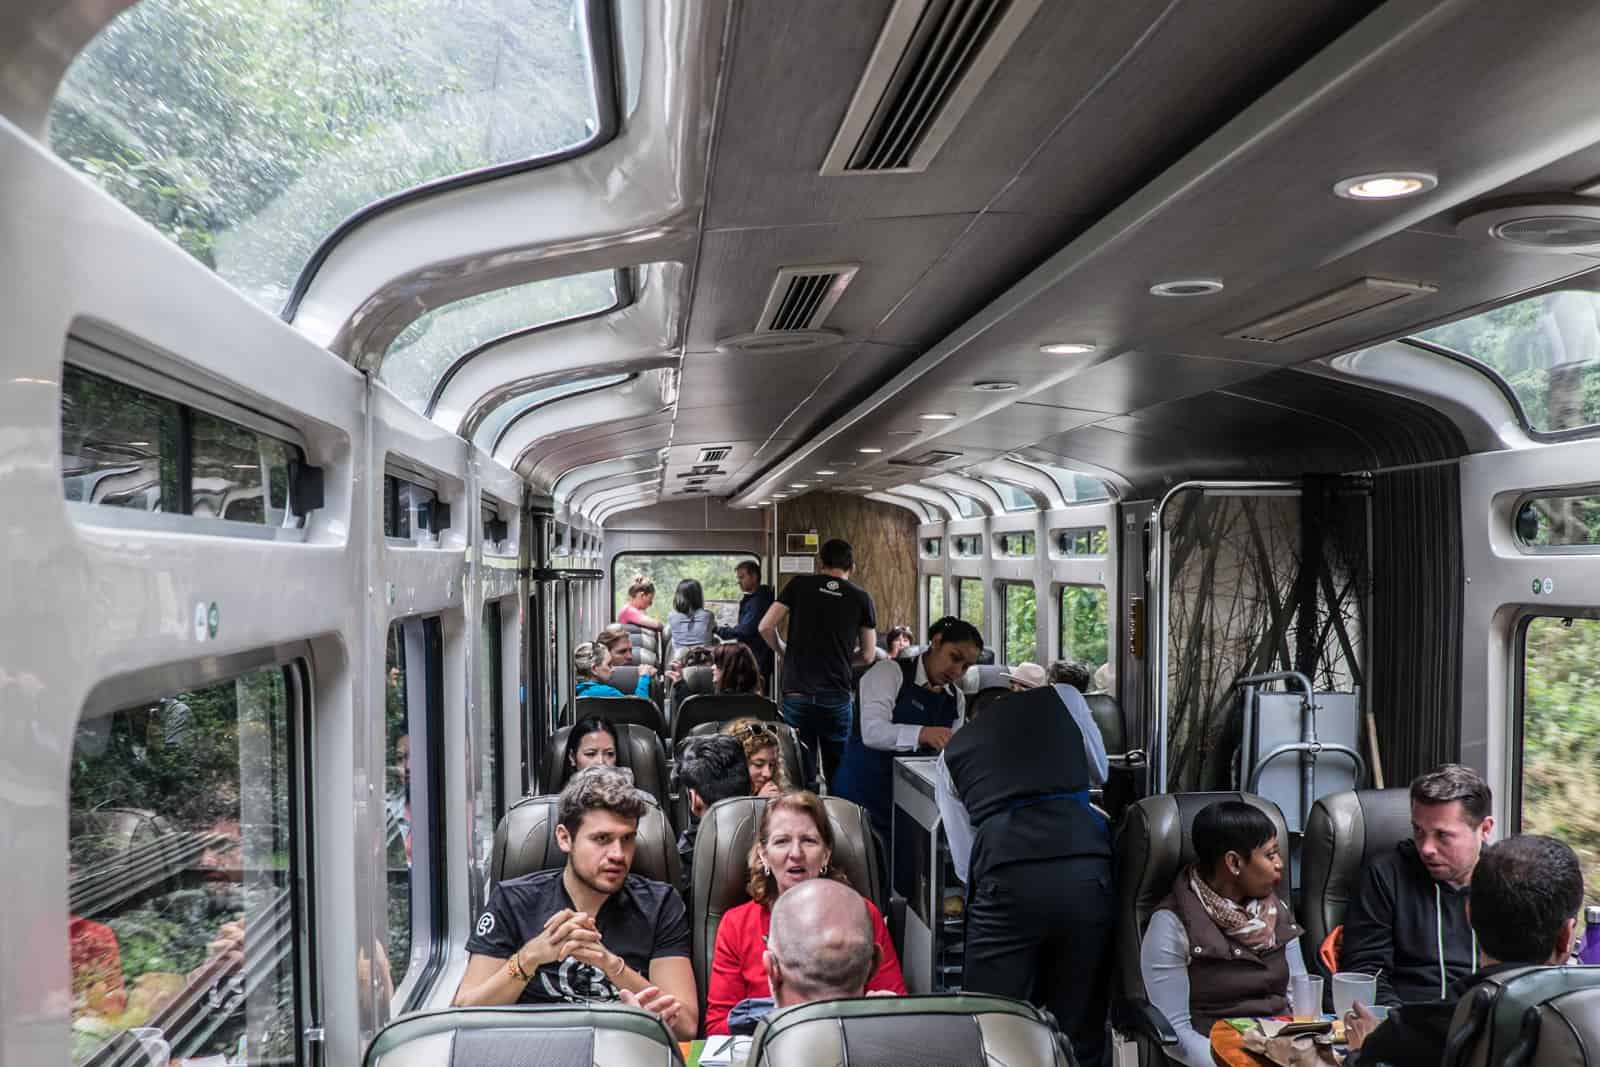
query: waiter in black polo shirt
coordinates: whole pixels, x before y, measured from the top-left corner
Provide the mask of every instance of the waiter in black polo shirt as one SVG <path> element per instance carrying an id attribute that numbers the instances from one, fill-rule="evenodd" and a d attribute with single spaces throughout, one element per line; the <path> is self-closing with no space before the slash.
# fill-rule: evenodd
<path id="1" fill-rule="evenodd" d="M 625 768 L 597 766 L 578 772 L 561 793 L 556 841 L 568 858 L 564 867 L 505 880 L 496 886 L 467 943 L 470 963 L 453 999 L 458 1007 L 622 1000 L 656 1014 L 682 1040 L 692 1040 L 698 1028 L 698 1000 L 691 962 L 691 941 L 684 906 L 675 888 L 628 872 L 635 850 L 637 827 L 648 807 Z"/>
<path id="2" fill-rule="evenodd" d="M 1076 1061 L 1084 1067 L 1098 1067 L 1107 1061 L 1107 995 L 1114 911 L 1110 841 L 1105 821 L 1089 805 L 1090 775 L 1083 734 L 1057 693 L 1048 686 L 1002 697 L 951 737 L 941 757 L 934 790 L 956 870 L 967 886 L 963 991 L 1023 998 L 1050 1010 L 1073 1044 Z"/>
<path id="3" fill-rule="evenodd" d="M 799 735 L 805 751 L 807 789 L 817 789 L 817 766 L 813 751 L 820 752 L 822 768 L 832 782 L 852 726 L 854 711 L 852 664 L 870 665 L 877 656 L 875 608 L 870 594 L 848 580 L 853 567 L 853 550 L 847 541 L 831 538 L 820 547 L 818 560 L 822 573 L 791 577 L 760 623 L 760 635 L 775 650 L 783 654 L 781 714 Z M 789 621 L 786 642 L 777 634 L 786 617 Z"/>

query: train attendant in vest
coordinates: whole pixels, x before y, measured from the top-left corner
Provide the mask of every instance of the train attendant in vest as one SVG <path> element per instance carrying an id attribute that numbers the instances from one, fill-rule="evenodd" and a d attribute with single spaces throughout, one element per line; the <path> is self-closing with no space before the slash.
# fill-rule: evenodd
<path id="1" fill-rule="evenodd" d="M 1049 1009 L 1072 1044 L 1078 1065 L 1098 1067 L 1108 1062 L 1107 1019 L 1114 911 L 1110 837 L 1103 817 L 1090 806 L 1089 741 L 1052 687 L 1043 686 L 1002 696 L 951 739 L 943 752 L 935 779 L 935 795 L 956 871 L 967 886 L 963 990 L 1019 998 Z"/>
<path id="2" fill-rule="evenodd" d="M 983 649 L 982 637 L 974 625 L 952 616 L 940 619 L 930 628 L 928 649 L 921 655 L 907 660 L 880 659 L 861 677 L 859 727 L 847 742 L 833 792 L 864 806 L 886 845 L 891 838 L 893 756 L 898 753 L 911 754 L 924 747 L 941 751 L 964 721 L 964 698 L 959 682 Z"/>
<path id="3" fill-rule="evenodd" d="M 1190 830 L 1197 860 L 1180 873 L 1170 894 L 1156 907 L 1141 943 L 1140 968 L 1149 1000 L 1174 1025 L 1180 1044 L 1166 1055 L 1192 1067 L 1213 1065 L 1209 1034 L 1217 1019 L 1238 1016 L 1273 1016 L 1287 1011 L 1287 992 L 1292 976 L 1306 973 L 1298 939 L 1302 931 L 1277 889 L 1285 866 L 1273 821 L 1259 809 L 1243 801 L 1230 800 L 1213 803 L 1198 813 Z"/>

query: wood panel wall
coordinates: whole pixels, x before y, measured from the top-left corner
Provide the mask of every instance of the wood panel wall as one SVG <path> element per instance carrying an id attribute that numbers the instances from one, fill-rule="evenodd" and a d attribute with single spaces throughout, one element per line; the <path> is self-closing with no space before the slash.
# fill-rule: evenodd
<path id="1" fill-rule="evenodd" d="M 879 633 L 895 625 L 905 625 L 918 633 L 917 520 L 911 512 L 895 506 L 848 494 L 812 492 L 778 505 L 779 546 L 781 551 L 788 533 L 817 532 L 820 542 L 841 537 L 853 546 L 855 562 L 852 580 L 867 590 L 876 604 Z M 779 589 L 789 575 L 776 575 Z"/>

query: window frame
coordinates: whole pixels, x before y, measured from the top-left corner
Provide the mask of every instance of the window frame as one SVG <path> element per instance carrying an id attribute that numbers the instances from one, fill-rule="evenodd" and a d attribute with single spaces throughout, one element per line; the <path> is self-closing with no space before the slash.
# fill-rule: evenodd
<path id="1" fill-rule="evenodd" d="M 1470 355 L 1415 335 L 1409 335 L 1396 339 L 1401 343 L 1460 364 L 1478 373 L 1488 380 L 1507 402 L 1515 416 L 1522 432 L 1535 442 L 1550 443 L 1584 439 L 1600 436 L 1600 423 L 1552 431 L 1538 429 L 1532 426 L 1520 398 L 1507 380 L 1488 364 Z M 1516 300 L 1478 309 L 1474 314 L 1481 314 L 1524 299 L 1529 299 L 1560 290 L 1553 289 L 1523 295 Z M 1472 316 L 1433 324 L 1442 327 Z"/>
<path id="2" fill-rule="evenodd" d="M 1579 499 L 1593 499 L 1600 503 L 1600 485 L 1591 483 L 1577 486 L 1564 486 L 1526 491 L 1516 497 L 1510 510 L 1509 534 L 1519 552 L 1531 556 L 1579 556 L 1600 554 L 1600 540 L 1583 544 L 1557 545 L 1536 545 L 1523 540 L 1516 528 L 1517 517 L 1525 506 L 1538 500 L 1574 498 Z M 1595 429 L 1600 432 L 1600 423 Z"/>
<path id="3" fill-rule="evenodd" d="M 636 371 L 616 379 L 614 375 L 606 374 L 591 376 L 600 383 L 556 395 L 530 405 L 509 418 L 496 434 L 487 451 L 492 456 L 497 452 L 515 426 L 525 418 L 552 405 L 627 385 L 640 377 Z M 587 315 L 582 317 L 559 320 L 540 329 L 564 326 L 595 316 Z M 498 344 L 521 334 L 513 334 L 497 339 L 488 344 Z M 619 309 L 615 307 L 595 314 L 608 314 Z M 484 411 L 485 420 L 492 412 L 493 407 Z M 508 397 L 503 403 L 510 403 L 515 397 Z"/>
<path id="4" fill-rule="evenodd" d="M 629 549 L 617 553 L 611 557 L 609 570 L 604 579 L 610 584 L 610 596 L 605 607 L 613 619 L 620 609 L 619 599 L 625 601 L 627 584 L 618 582 L 618 565 L 621 560 L 634 556 L 646 556 L 655 558 L 705 556 L 743 556 L 755 561 L 760 568 L 762 583 L 777 590 L 765 558 L 760 553 L 746 549 L 691 550 L 683 549 L 663 550 Z M 654 603 L 668 605 L 669 611 L 674 590 L 665 590 L 658 584 Z"/>
<path id="5" fill-rule="evenodd" d="M 1100 560 L 1110 559 L 1111 553 L 1111 524 L 1097 522 L 1084 525 L 1050 527 L 1048 549 L 1050 559 L 1059 561 Z M 1066 534 L 1088 533 L 1090 540 L 1090 551 L 1086 553 L 1076 553 L 1065 550 L 1062 546 L 1062 539 Z M 1093 551 L 1094 534 L 1098 531 L 1104 533 L 1106 544 L 1105 551 L 1098 552 Z"/>
<path id="6" fill-rule="evenodd" d="M 983 557 L 985 538 L 982 532 L 975 532 L 971 533 L 952 533 L 947 538 L 949 545 L 950 558 L 954 560 L 981 560 Z M 970 553 L 964 553 L 958 552 L 957 547 L 960 542 L 969 538 L 973 539 L 975 543 L 975 549 Z"/>
<path id="7" fill-rule="evenodd" d="M 1037 533 L 1031 529 L 994 530 L 991 539 L 991 550 L 996 561 L 1022 562 L 1037 559 Z M 1019 538 L 1030 547 L 1024 554 L 1013 555 L 1006 551 L 1006 541 L 1012 538 Z"/>
<path id="8" fill-rule="evenodd" d="M 591 153 L 615 139 L 622 127 L 621 100 L 624 71 L 618 61 L 618 29 L 612 17 L 612 5 L 604 0 L 574 0 L 582 5 L 582 15 L 591 64 L 591 80 L 596 106 L 595 129 L 590 136 L 569 148 L 524 160 L 492 165 L 426 182 L 373 201 L 352 213 L 321 240 L 300 270 L 279 317 L 286 323 L 293 323 L 318 274 L 342 242 L 356 230 L 392 212 L 415 203 L 502 179 L 559 165 Z"/>

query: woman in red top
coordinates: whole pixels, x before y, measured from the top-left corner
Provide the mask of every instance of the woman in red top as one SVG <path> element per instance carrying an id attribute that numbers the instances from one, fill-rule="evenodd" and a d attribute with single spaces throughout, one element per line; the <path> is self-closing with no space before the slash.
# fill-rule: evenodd
<path id="1" fill-rule="evenodd" d="M 848 884 L 842 873 L 829 867 L 834 844 L 831 826 L 821 800 L 811 792 L 796 792 L 773 798 L 765 807 L 756 844 L 752 847 L 748 888 L 752 899 L 726 913 L 718 929 L 707 998 L 706 1034 L 728 1034 L 728 1013 L 741 999 L 772 996 L 763 963 L 765 938 L 770 928 L 771 906 L 784 891 L 810 878 L 826 877 Z M 867 992 L 907 994 L 900 964 L 880 911 L 866 900 L 881 956 L 880 966 L 867 985 Z"/>

